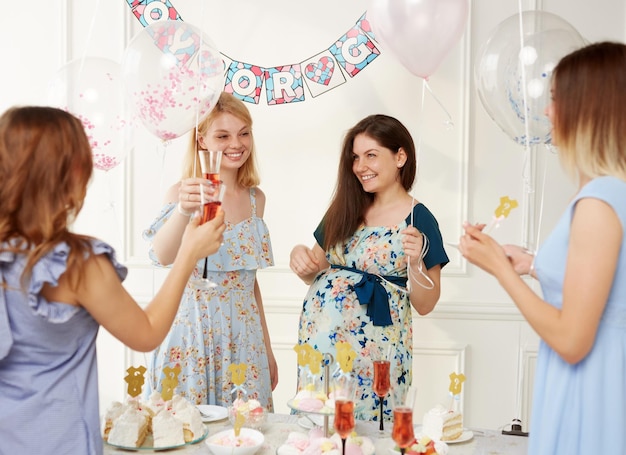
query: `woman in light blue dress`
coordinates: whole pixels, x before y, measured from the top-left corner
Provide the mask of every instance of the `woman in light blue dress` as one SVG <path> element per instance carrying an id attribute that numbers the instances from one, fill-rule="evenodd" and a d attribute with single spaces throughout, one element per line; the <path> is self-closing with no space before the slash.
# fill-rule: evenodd
<path id="1" fill-rule="evenodd" d="M 290 267 L 310 287 L 303 302 L 298 335 L 299 344 L 308 344 L 322 354 L 331 354 L 336 359 L 336 345 L 340 342 L 349 343 L 356 356 L 352 367 L 358 380 L 354 415 L 361 420 L 380 420 L 379 399 L 373 391 L 373 360 L 392 354 L 390 369 L 392 387 L 396 392 L 408 389 L 412 382 L 412 307 L 421 315 L 431 312 L 440 296 L 440 271 L 448 262 L 437 220 L 425 205 L 417 201 L 408 193 L 414 182 L 416 170 L 415 148 L 410 133 L 397 119 L 384 115 L 372 115 L 361 120 L 346 134 L 340 159 L 337 188 L 329 209 L 314 234 L 317 243 L 311 248 L 299 244 L 292 250 Z M 387 396 L 383 401 L 383 419 L 391 419 L 391 403 Z"/>
<path id="2" fill-rule="evenodd" d="M 217 253 L 209 257 L 207 263 L 208 279 L 218 285 L 210 289 L 200 289 L 193 283 L 203 274 L 204 260 L 199 261 L 186 288 L 172 329 L 163 343 L 151 356 L 146 394 L 161 390 L 164 367 L 181 366 L 176 392 L 197 404 L 230 406 L 239 393 L 245 394 L 245 399 L 256 399 L 269 411 L 273 411 L 272 391 L 278 382 L 277 366 L 272 350 L 256 274 L 258 270 L 274 265 L 268 228 L 263 219 L 265 196 L 258 186 L 259 179 L 256 167 L 251 115 L 244 103 L 229 93 L 223 92 L 213 110 L 198 126 L 198 133 L 191 136 L 183 180 L 170 188 L 166 195 L 166 204 L 157 218 L 145 232 L 144 237 L 153 243 L 150 254 L 155 263 L 166 266 L 175 258 L 181 234 L 192 212 L 201 208 L 200 186 L 203 181 L 196 158 L 198 149 L 223 151 L 219 176 L 226 186 L 222 207 L 226 215 L 226 227 L 223 244 Z M 234 386 L 232 368 L 246 364 L 245 381 L 241 389 Z"/>
<path id="3" fill-rule="evenodd" d="M 579 183 L 578 189 L 553 231 L 541 246 L 535 258 L 524 249 L 508 245 L 503 248 L 481 231 L 481 226 L 466 226 L 466 234 L 461 238 L 460 249 L 466 258 L 496 277 L 541 339 L 535 380 L 529 446 L 529 455 L 546 455 L 603 453 L 626 454 L 626 270 L 625 230 L 626 226 L 626 92 L 626 45 L 619 43 L 604 42 L 589 45 L 563 58 L 553 72 L 553 103 L 545 110 L 553 125 L 553 143 L 558 146 L 561 161 Z M 518 275 L 527 273 L 538 279 L 542 287 L 543 299 L 535 294 Z"/>

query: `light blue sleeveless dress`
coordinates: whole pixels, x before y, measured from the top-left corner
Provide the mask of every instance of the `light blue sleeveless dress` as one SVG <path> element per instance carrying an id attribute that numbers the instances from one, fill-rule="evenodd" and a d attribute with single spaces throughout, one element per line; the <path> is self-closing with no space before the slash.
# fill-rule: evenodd
<path id="1" fill-rule="evenodd" d="M 33 454 L 101 455 L 104 450 L 100 428 L 98 394 L 98 375 L 95 344 L 99 325 L 84 308 L 46 300 L 39 294 L 45 282 L 57 286 L 59 278 L 66 270 L 69 247 L 61 242 L 35 265 L 25 293 L 19 283 L 25 264 L 25 257 L 7 252 L 0 252 L 0 281 L 6 283 L 6 289 L 0 288 L 0 455 Z M 109 258 L 121 280 L 126 277 L 127 269 L 116 261 L 112 247 L 98 240 L 92 240 L 94 255 L 104 254 Z"/>
<path id="2" fill-rule="evenodd" d="M 540 248 L 535 261 L 536 272 L 540 282 L 545 300 L 560 309 L 562 305 L 562 293 L 571 223 L 576 202 L 584 198 L 594 198 L 604 201 L 611 206 L 621 221 L 623 233 L 617 268 L 612 287 L 598 330 L 592 351 L 577 365 L 569 365 L 542 341 L 540 345 L 535 380 L 529 446 L 529 454 L 535 455 L 618 454 L 626 453 L 626 251 L 624 244 L 626 240 L 626 182 L 613 177 L 601 177 L 592 180 L 582 188 L 570 204 L 554 230 Z M 595 242 L 593 237 L 587 241 Z"/>
<path id="3" fill-rule="evenodd" d="M 252 210 L 251 217 L 235 225 L 228 223 L 224 235 L 224 243 L 216 253 L 208 258 L 208 278 L 219 286 L 209 290 L 198 289 L 188 282 L 172 328 L 161 346 L 154 351 L 150 360 L 146 392 L 148 396 L 153 389 L 160 392 L 164 368 L 180 365 L 179 383 L 175 391 L 194 403 L 230 406 L 233 400 L 232 391 L 234 387 L 229 366 L 244 363 L 248 366 L 244 386 L 248 399 L 256 399 L 269 411 L 274 411 L 268 362 L 258 306 L 254 294 L 254 286 L 257 270 L 273 265 L 273 259 L 269 231 L 263 219 L 256 215 L 255 188 L 249 190 Z M 144 233 L 144 238 L 151 241 L 156 233 L 175 210 L 175 204 L 167 204 L 154 222 Z M 196 265 L 192 278 L 198 278 L 203 271 L 204 259 Z M 151 250 L 151 258 L 158 266 L 158 261 Z"/>

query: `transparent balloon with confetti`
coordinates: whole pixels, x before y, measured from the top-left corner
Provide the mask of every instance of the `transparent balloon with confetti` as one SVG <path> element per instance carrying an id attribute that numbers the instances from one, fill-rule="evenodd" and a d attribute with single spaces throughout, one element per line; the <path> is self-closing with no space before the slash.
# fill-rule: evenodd
<path id="1" fill-rule="evenodd" d="M 122 62 L 122 69 L 126 92 L 133 112 L 150 132 L 165 142 L 178 137 L 194 128 L 213 109 L 223 89 L 224 81 L 224 64 L 220 54 L 209 37 L 198 28 L 186 22 L 169 20 L 160 20 L 146 27 L 133 38 L 125 50 Z"/>
<path id="2" fill-rule="evenodd" d="M 87 135 L 92 149 L 94 168 L 105 171 L 109 171 L 121 163 L 132 147 L 132 135 L 133 127 L 132 116 L 126 102 L 120 64 L 110 59 L 93 57 L 85 57 L 71 61 L 59 69 L 48 85 L 48 101 L 50 105 L 66 110 L 80 119 Z"/>

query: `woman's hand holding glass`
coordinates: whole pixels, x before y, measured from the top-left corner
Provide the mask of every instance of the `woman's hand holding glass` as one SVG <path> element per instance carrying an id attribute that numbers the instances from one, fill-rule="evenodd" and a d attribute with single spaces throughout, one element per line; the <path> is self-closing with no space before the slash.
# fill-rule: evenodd
<path id="1" fill-rule="evenodd" d="M 188 255 L 194 258 L 194 263 L 207 256 L 214 254 L 220 247 L 223 241 L 223 236 L 226 226 L 224 222 L 224 212 L 220 210 L 216 216 L 208 222 L 201 224 L 200 217 L 194 217 L 186 227 L 182 238 L 178 255 Z"/>

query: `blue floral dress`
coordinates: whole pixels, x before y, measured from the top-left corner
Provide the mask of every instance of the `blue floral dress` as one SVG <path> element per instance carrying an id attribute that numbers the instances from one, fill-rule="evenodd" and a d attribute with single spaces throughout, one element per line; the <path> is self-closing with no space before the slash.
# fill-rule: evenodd
<path id="1" fill-rule="evenodd" d="M 230 364 L 247 364 L 246 381 L 243 387 L 246 391 L 248 399 L 256 399 L 269 411 L 273 410 L 271 383 L 267 356 L 258 306 L 254 294 L 254 286 L 257 270 L 273 265 L 273 256 L 268 228 L 263 220 L 256 215 L 255 189 L 250 189 L 252 212 L 251 217 L 235 225 L 228 223 L 224 235 L 224 243 L 216 253 L 208 258 L 208 278 L 219 286 L 208 290 L 198 289 L 188 282 L 172 328 L 163 343 L 151 355 L 147 396 L 154 390 L 160 391 L 164 367 L 181 366 L 176 392 L 197 404 L 231 405 L 234 397 L 231 393 L 234 387 L 229 369 Z M 174 204 L 167 204 L 143 236 L 150 241 L 176 208 Z M 199 278 L 204 266 L 204 259 L 197 264 L 191 279 Z M 153 252 L 150 257 L 158 264 Z"/>
<path id="2" fill-rule="evenodd" d="M 355 413 L 357 420 L 379 420 L 379 400 L 372 390 L 373 370 L 373 358 L 386 354 L 390 345 L 394 354 L 391 366 L 391 388 L 407 389 L 412 383 L 412 322 L 411 307 L 405 287 L 392 282 L 393 277 L 407 278 L 407 265 L 400 232 L 411 224 L 411 213 L 402 223 L 389 227 L 361 226 L 345 244 L 339 244 L 325 253 L 331 267 L 320 272 L 310 287 L 304 301 L 299 326 L 299 344 L 307 343 L 323 354 L 329 353 L 336 359 L 336 342 L 348 342 L 356 353 L 353 368 L 358 380 Z M 353 288 L 364 276 L 360 271 L 388 278 L 380 281 L 387 295 L 392 324 L 384 326 L 375 325 L 372 317 L 368 316 L 368 305 L 360 303 Z M 443 267 L 449 260 L 445 252 L 437 221 L 429 210 L 419 202 L 412 210 L 413 224 L 429 239 L 429 249 L 424 259 L 427 269 L 439 264 Z M 323 232 L 320 224 L 315 233 L 318 244 L 323 245 Z M 391 419 L 391 405 L 386 398 L 384 413 L 387 420 Z"/>

